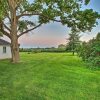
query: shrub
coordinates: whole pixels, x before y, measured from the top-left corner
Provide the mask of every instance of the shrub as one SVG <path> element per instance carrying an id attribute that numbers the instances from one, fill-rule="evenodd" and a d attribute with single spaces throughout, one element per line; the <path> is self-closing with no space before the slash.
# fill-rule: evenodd
<path id="1" fill-rule="evenodd" d="M 79 46 L 78 51 L 79 51 L 78 54 L 81 58 L 82 57 L 83 60 L 87 62 L 93 67 L 100 67 L 100 34 L 99 32 L 94 40 L 94 38 L 88 42 L 84 42 Z"/>

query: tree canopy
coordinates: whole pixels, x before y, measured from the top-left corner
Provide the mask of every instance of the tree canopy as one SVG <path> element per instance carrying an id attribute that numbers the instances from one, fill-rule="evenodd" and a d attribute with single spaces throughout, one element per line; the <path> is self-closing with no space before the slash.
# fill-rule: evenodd
<path id="1" fill-rule="evenodd" d="M 88 4 L 90 0 L 33 0 L 33 2 L 31 3 L 27 0 L 0 0 L 0 19 L 2 18 L 3 20 L 8 19 L 11 20 L 10 10 L 11 8 L 16 9 L 16 16 L 18 20 L 17 26 L 18 28 L 19 26 L 18 31 L 23 33 L 19 34 L 19 37 L 25 33 L 28 33 L 26 32 L 30 31 L 34 29 L 33 27 L 31 30 L 28 29 L 29 26 L 36 26 L 38 22 L 38 26 L 39 26 L 44 23 L 47 23 L 51 21 L 61 22 L 63 25 L 67 25 L 67 27 L 69 27 L 74 31 L 83 31 L 89 30 L 89 31 L 97 24 L 96 19 L 99 18 L 100 18 L 100 15 L 96 12 L 95 12 L 91 9 L 87 9 L 83 11 L 81 10 L 80 9 L 82 5 L 82 3 Z M 26 16 L 37 16 L 37 22 L 29 21 L 22 18 Z M 3 24 L 5 24 L 4 21 L 3 22 Z M 8 29 L 7 26 L 6 28 Z"/>

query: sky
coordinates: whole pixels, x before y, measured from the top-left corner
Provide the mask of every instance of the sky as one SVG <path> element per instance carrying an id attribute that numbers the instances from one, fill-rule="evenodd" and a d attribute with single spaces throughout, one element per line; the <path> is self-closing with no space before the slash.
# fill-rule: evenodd
<path id="1" fill-rule="evenodd" d="M 68 35 L 70 31 L 69 30 L 67 27 L 62 25 L 62 24 L 54 22 L 56 23 L 54 23 L 53 22 L 43 25 L 37 29 L 28 34 L 24 35 L 23 36 L 19 38 L 19 42 L 21 46 L 21 47 L 26 48 L 31 48 L 44 47 L 42 48 L 49 47 L 56 47 L 60 44 L 66 44 L 66 38 L 68 38 Z M 85 33 L 81 33 L 82 35 L 81 40 L 84 41 L 89 41 L 87 40 L 91 39 L 96 36 L 97 33 L 100 32 L 100 22 L 98 19 L 99 25 L 94 28 L 93 29 L 91 32 Z M 91 8 L 95 11 L 99 12 L 100 14 L 100 0 L 91 0 L 91 2 L 87 5 L 89 6 L 83 6 L 82 9 Z M 29 0 L 30 2 L 33 0 Z"/>

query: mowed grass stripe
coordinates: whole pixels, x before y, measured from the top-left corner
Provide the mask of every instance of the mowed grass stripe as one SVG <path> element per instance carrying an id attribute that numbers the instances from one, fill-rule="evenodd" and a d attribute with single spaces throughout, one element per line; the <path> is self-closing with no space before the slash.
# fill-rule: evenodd
<path id="1" fill-rule="evenodd" d="M 17 64 L 11 64 L 8 60 L 4 60 L 0 61 L 0 100 L 100 100 L 100 71 L 98 70 L 91 70 L 88 68 L 86 66 L 79 57 L 75 56 L 73 56 L 69 53 L 39 53 L 33 54 L 21 53 L 21 62 Z"/>

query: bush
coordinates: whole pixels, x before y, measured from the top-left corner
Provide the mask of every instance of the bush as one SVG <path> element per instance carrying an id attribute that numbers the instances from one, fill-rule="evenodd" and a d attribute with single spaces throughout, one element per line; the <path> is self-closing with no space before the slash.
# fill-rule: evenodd
<path id="1" fill-rule="evenodd" d="M 94 40 L 94 38 L 88 42 L 86 42 L 88 43 L 84 42 L 79 46 L 78 51 L 79 51 L 78 54 L 81 58 L 82 57 L 83 60 L 89 63 L 89 65 L 91 65 L 93 67 L 100 67 L 100 34 L 99 32 Z"/>
<path id="2" fill-rule="evenodd" d="M 41 50 L 40 49 L 36 49 L 31 52 L 33 53 L 41 53 Z"/>

